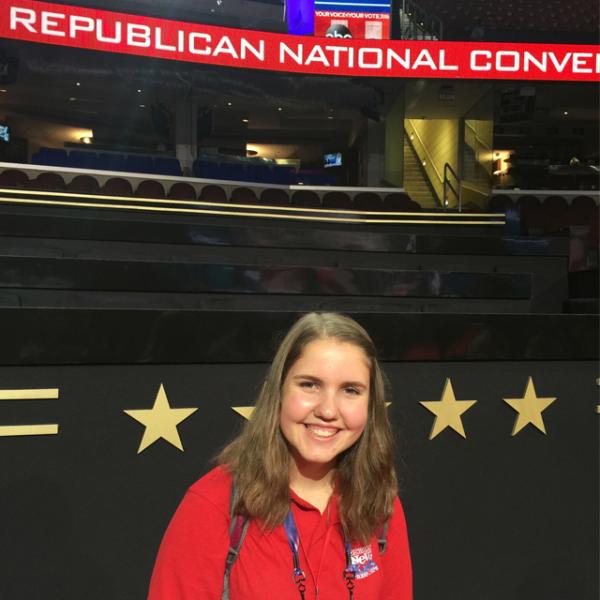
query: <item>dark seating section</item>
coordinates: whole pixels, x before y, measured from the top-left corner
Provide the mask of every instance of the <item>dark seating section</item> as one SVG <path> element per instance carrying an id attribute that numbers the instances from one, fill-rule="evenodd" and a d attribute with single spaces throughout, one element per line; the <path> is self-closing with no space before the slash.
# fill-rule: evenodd
<path id="1" fill-rule="evenodd" d="M 419 0 L 418 4 L 430 13 L 442 19 L 445 38 L 467 39 L 478 30 L 477 37 L 485 39 L 487 32 L 512 30 L 519 31 L 592 32 L 597 31 L 598 17 L 598 3 L 566 3 L 559 0 L 529 0 L 525 2 L 518 0 L 508 0 L 499 7 L 483 0 L 465 0 L 459 3 L 450 3 L 445 0 Z"/>
<path id="2" fill-rule="evenodd" d="M 110 152 L 99 152 L 83 150 L 71 150 L 42 147 L 31 156 L 31 163 L 41 165 L 99 170 L 104 170 L 163 175 L 181 176 L 182 172 L 180 164 L 176 158 L 170 157 L 133 154 L 122 154 Z"/>
<path id="3" fill-rule="evenodd" d="M 281 206 L 285 207 L 290 205 L 290 199 L 286 191 L 280 188 L 267 188 L 261 192 L 260 199 L 260 203 L 266 205 L 277 206 Z"/>
<path id="4" fill-rule="evenodd" d="M 195 200 L 197 195 L 193 186 L 187 183 L 183 182 L 178 182 L 173 184 L 169 190 L 168 195 L 168 199 L 189 200 Z"/>
<path id="5" fill-rule="evenodd" d="M 245 187 L 238 187 L 240 188 L 235 188 L 231 194 L 231 200 L 233 203 L 244 204 L 257 204 L 258 200 L 256 194 L 252 189 Z"/>
<path id="6" fill-rule="evenodd" d="M 104 184 L 101 189 L 102 193 L 107 195 L 122 196 L 133 196 L 133 189 L 131 183 L 127 180 L 123 178 L 109 178 Z"/>
<path id="7" fill-rule="evenodd" d="M 292 206 L 300 208 L 322 208 L 321 200 L 316 192 L 309 190 L 298 190 L 292 193 L 291 202 Z"/>
<path id="8" fill-rule="evenodd" d="M 231 181 L 244 181 L 285 185 L 296 183 L 295 168 L 257 161 L 232 159 L 228 161 L 203 158 L 196 160 L 193 164 L 193 172 L 196 177 L 211 179 Z"/>
<path id="9" fill-rule="evenodd" d="M 98 181 L 93 177 L 89 175 L 77 175 L 66 186 L 67 191 L 73 193 L 79 193 L 98 194 L 100 191 L 100 187 Z"/>
<path id="10" fill-rule="evenodd" d="M 28 187 L 29 179 L 25 172 L 14 169 L 9 169 L 0 173 L 0 186 L 3 187 L 21 189 Z"/>
<path id="11" fill-rule="evenodd" d="M 28 188 L 30 189 L 56 192 L 65 191 L 66 187 L 65 182 L 62 176 L 56 173 L 42 173 L 33 180 L 29 182 Z"/>
<path id="12" fill-rule="evenodd" d="M 201 191 L 199 196 L 200 200 L 207 202 L 223 203 L 227 202 L 227 197 L 224 189 L 216 185 L 209 184 L 203 187 Z"/>
<path id="13" fill-rule="evenodd" d="M 165 192 L 162 184 L 156 181 L 148 180 L 143 180 L 138 186 L 135 192 L 135 197 L 146 198 L 165 198 Z"/>
<path id="14" fill-rule="evenodd" d="M 407 211 L 412 212 L 421 210 L 421 206 L 410 198 L 406 193 L 391 193 L 386 195 L 383 202 L 384 210 L 391 211 Z"/>
<path id="15" fill-rule="evenodd" d="M 332 191 L 324 194 L 322 204 L 324 208 L 331 209 L 348 210 L 352 209 L 352 201 L 350 197 L 346 194 L 342 192 L 336 191 Z"/>
<path id="16" fill-rule="evenodd" d="M 599 209 L 592 197 L 583 195 L 575 197 L 569 202 L 566 197 L 558 194 L 548 196 L 542 201 L 535 194 L 521 194 L 515 203 L 509 195 L 499 194 L 491 197 L 488 206 L 489 212 L 506 212 L 511 209 L 518 213 L 521 229 L 521 233 L 538 235 L 559 234 L 566 231 L 570 227 L 591 227 L 597 230 L 599 214 Z"/>
<path id="17" fill-rule="evenodd" d="M 355 210 L 364 211 L 383 211 L 383 200 L 381 196 L 374 192 L 362 192 L 355 195 L 352 203 Z"/>

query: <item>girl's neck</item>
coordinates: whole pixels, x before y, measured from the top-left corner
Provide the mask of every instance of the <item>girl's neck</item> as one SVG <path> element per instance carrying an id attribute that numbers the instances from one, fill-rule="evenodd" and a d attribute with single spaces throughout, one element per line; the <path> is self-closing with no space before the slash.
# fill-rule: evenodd
<path id="1" fill-rule="evenodd" d="M 299 496 L 317 508 L 323 513 L 326 508 L 334 488 L 334 469 L 333 465 L 329 465 L 299 464 L 293 457 L 290 467 L 290 475 L 289 479 L 291 489 Z"/>

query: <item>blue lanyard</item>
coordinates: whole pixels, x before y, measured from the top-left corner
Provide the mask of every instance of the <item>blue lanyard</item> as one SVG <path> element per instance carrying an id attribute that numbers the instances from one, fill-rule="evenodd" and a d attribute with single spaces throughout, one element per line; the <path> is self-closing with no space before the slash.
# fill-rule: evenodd
<path id="1" fill-rule="evenodd" d="M 294 582 L 298 588 L 301 600 L 304 600 L 306 588 L 305 581 L 306 579 L 304 571 L 300 568 L 298 551 L 299 545 L 299 536 L 296 524 L 291 509 L 287 513 L 284 522 L 284 527 L 293 557 L 293 578 Z M 346 566 L 344 570 L 343 575 L 349 595 L 349 599 L 353 600 L 354 582 L 356 575 L 354 566 L 351 560 L 351 546 L 347 539 L 344 539 L 344 543 L 346 562 Z"/>

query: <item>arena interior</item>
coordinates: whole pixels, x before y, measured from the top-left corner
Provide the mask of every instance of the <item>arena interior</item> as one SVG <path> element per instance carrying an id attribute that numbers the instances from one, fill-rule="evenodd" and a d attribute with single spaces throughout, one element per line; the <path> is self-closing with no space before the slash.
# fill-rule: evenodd
<path id="1" fill-rule="evenodd" d="M 0 539 L 0 598 L 8 600 L 143 600 L 160 538 L 181 496 L 244 421 L 280 334 L 306 311 L 339 311 L 352 315 L 373 334 L 393 390 L 389 411 L 397 433 L 400 494 L 407 512 L 417 600 L 594 600 L 599 597 L 598 537 L 598 371 L 600 147 L 599 2 L 507 1 L 494 5 L 482 0 L 408 0 L 349 2 L 262 0 L 147 0 L 0 1 L 0 332 Z M 261 34 L 268 40 L 317 40 L 354 49 L 359 62 L 361 45 L 394 43 L 406 77 L 351 62 L 349 49 L 334 56 L 350 61 L 341 68 L 318 54 L 318 72 L 303 72 L 290 49 L 286 56 L 296 71 L 256 64 Z M 107 10 L 156 23 L 188 23 L 211 33 L 172 40 L 140 37 L 134 50 L 114 41 L 114 51 L 88 44 L 89 36 L 117 36 L 116 29 L 99 31 Z M 135 421 L 126 411 L 157 408 L 161 390 L 170 408 L 195 409 L 170 434 Z M 477 404 L 433 434 L 433 421 L 447 418 L 420 403 L 477 400 Z M 479 51 L 476 76 L 458 76 L 441 48 Z M 378 9 L 384 16 L 356 34 L 352 19 Z M 546 75 L 537 53 L 525 71 L 522 53 L 544 48 L 544 64 L 561 75 Z M 156 438 L 143 450 L 139 442 L 146 433 Z M 184 45 L 192 59 L 177 57 Z M 73 8 L 80 21 L 64 17 Z"/>

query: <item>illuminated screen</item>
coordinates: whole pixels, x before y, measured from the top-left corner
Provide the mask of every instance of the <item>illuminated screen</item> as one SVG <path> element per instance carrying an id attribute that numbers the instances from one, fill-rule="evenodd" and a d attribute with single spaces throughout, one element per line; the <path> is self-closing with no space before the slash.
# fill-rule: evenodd
<path id="1" fill-rule="evenodd" d="M 330 153 L 324 155 L 324 166 L 325 168 L 342 166 L 342 153 Z"/>
<path id="2" fill-rule="evenodd" d="M 286 0 L 286 17 L 288 33 L 298 35 L 312 35 L 314 32 L 314 24 L 315 20 L 314 13 L 314 0 Z"/>

